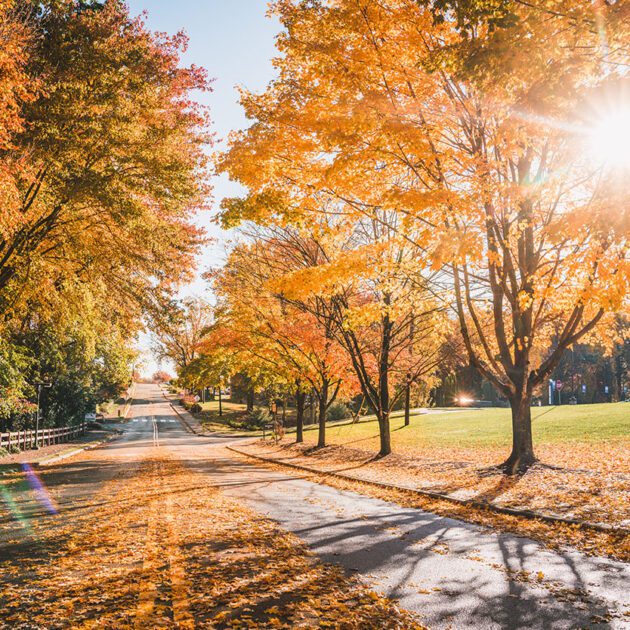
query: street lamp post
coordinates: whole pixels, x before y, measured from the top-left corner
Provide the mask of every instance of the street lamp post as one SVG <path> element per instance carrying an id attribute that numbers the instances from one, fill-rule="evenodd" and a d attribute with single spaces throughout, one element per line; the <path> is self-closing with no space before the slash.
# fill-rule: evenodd
<path id="1" fill-rule="evenodd" d="M 36 416 L 35 439 L 35 449 L 39 449 L 39 435 L 40 413 L 40 403 L 41 391 L 42 387 L 49 388 L 53 385 L 49 382 L 41 382 L 37 384 L 37 405 Z"/>

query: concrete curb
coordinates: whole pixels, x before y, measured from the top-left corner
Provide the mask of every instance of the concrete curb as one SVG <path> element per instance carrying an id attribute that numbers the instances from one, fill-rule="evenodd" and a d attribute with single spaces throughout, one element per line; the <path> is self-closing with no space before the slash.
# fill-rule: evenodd
<path id="1" fill-rule="evenodd" d="M 201 435 L 201 433 L 195 430 L 184 417 L 169 400 L 169 405 L 177 415 L 187 431 L 193 434 L 197 435 Z"/>
<path id="2" fill-rule="evenodd" d="M 538 520 L 550 523 L 558 523 L 610 534 L 621 534 L 626 535 L 630 534 L 630 528 L 619 528 L 607 525 L 542 514 L 531 510 L 519 510 L 471 500 L 459 499 L 435 492 L 369 480 L 332 471 L 323 471 L 296 464 L 281 461 L 271 458 L 254 455 L 226 445 L 228 450 L 253 459 L 323 476 L 329 476 L 346 481 L 357 482 L 379 488 L 404 492 L 420 496 L 449 502 L 455 504 L 533 520 Z"/>
<path id="3" fill-rule="evenodd" d="M 91 442 L 79 447 L 45 458 L 34 463 L 38 467 L 45 467 L 71 457 L 87 450 L 92 450 L 104 444 L 106 444 L 118 438 L 123 433 L 117 433 L 104 439 Z"/>

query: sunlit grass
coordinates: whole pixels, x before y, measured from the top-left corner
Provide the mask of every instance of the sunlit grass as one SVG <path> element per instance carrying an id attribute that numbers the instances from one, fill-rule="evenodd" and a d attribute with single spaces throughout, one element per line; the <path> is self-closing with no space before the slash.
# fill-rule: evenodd
<path id="1" fill-rule="evenodd" d="M 511 423 L 510 410 L 505 408 L 491 408 L 413 415 L 409 427 L 405 427 L 402 416 L 393 417 L 391 421 L 393 447 L 434 446 L 446 446 L 489 447 L 506 446 L 511 443 Z M 537 443 L 584 442 L 594 442 L 618 439 L 630 439 L 630 404 L 626 403 L 601 404 L 532 408 L 534 439 Z M 329 426 L 327 436 L 329 443 L 362 446 L 362 442 L 368 442 L 378 434 L 378 427 L 375 420 L 364 420 L 356 424 L 344 423 Z M 315 426 L 307 428 L 307 440 L 315 440 Z"/>

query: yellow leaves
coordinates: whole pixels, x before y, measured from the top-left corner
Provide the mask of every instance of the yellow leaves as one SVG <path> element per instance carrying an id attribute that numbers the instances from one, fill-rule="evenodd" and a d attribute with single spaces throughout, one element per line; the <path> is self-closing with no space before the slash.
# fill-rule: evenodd
<path id="1" fill-rule="evenodd" d="M 77 627 L 97 619 L 100 626 L 125 628 L 140 624 L 144 627 L 190 627 L 203 622 L 222 627 L 246 628 L 338 627 L 346 623 L 354 627 L 383 627 L 420 628 L 413 618 L 386 599 L 372 593 L 356 579 L 348 578 L 340 568 L 323 564 L 308 554 L 304 544 L 275 524 L 219 493 L 203 474 L 193 472 L 169 456 L 155 451 L 152 456 L 123 471 L 123 475 L 105 485 L 89 507 L 79 500 L 80 509 L 69 509 L 62 521 L 42 523 L 38 530 L 40 540 L 32 555 L 25 551 L 18 566 L 6 559 L 0 567 L 3 594 L 8 598 L 3 617 L 5 624 Z M 102 451 L 94 451 L 82 456 L 96 466 L 102 463 Z M 67 542 L 75 545 L 74 553 L 68 553 Z M 21 579 L 26 570 L 30 579 Z M 43 552 L 49 562 L 41 562 Z"/>
<path id="2" fill-rule="evenodd" d="M 290 298 L 306 298 L 310 296 L 328 295 L 332 294 L 361 277 L 369 274 L 374 263 L 373 255 L 384 245 L 378 244 L 344 252 L 337 252 L 333 261 L 296 270 L 269 282 L 269 288 L 273 291 L 284 294 Z"/>
<path id="3" fill-rule="evenodd" d="M 277 447 L 251 446 L 252 453 L 282 460 L 287 457 L 292 463 L 322 471 L 336 470 L 342 473 L 350 467 L 355 478 L 444 492 L 457 497 L 479 498 L 484 502 L 491 495 L 493 504 L 621 527 L 627 527 L 630 515 L 626 498 L 629 491 L 630 452 L 627 439 L 603 439 L 586 437 L 568 442 L 545 441 L 536 445 L 537 452 L 542 461 L 554 462 L 559 468 L 535 466 L 523 478 L 508 480 L 499 472 L 487 475 L 488 467 L 505 456 L 505 448 L 467 445 L 464 439 L 459 447 L 448 443 L 440 445 L 438 436 L 430 433 L 429 428 L 448 421 L 430 421 L 431 416 L 424 416 L 429 420 L 418 426 L 415 438 L 400 431 L 392 431 L 396 458 L 373 461 L 373 452 L 378 449 L 378 432 L 373 423 L 362 422 L 334 433 L 331 437 L 335 447 L 313 457 L 309 454 L 309 435 L 304 446 L 283 444 Z M 410 503 L 407 493 L 393 494 L 358 483 L 355 489 L 362 493 L 492 526 L 530 536 L 547 544 L 570 544 L 588 552 L 623 559 L 630 558 L 629 540 L 625 532 L 606 534 L 587 529 L 490 514 L 419 499 Z M 449 463 L 455 459 L 463 464 L 455 471 Z M 576 425 L 587 422 L 588 412 L 582 412 L 584 420 L 576 420 Z M 392 428 L 398 428 L 401 418 L 392 420 Z M 326 483 L 334 483 L 329 477 L 321 478 Z M 541 423 L 550 415 L 539 415 Z M 436 554 L 447 550 L 436 546 Z M 545 576 L 538 573 L 537 580 L 544 580 Z M 421 419 L 412 419 L 412 426 Z M 616 413 L 624 413 L 619 406 Z"/>
<path id="4" fill-rule="evenodd" d="M 533 302 L 533 296 L 531 291 L 520 290 L 517 297 L 519 307 L 522 312 L 526 311 L 532 306 Z"/>
<path id="5" fill-rule="evenodd" d="M 468 260 L 472 261 L 476 261 L 480 260 L 483 253 L 483 244 L 480 234 L 473 230 L 465 230 L 453 228 L 445 228 L 436 234 L 436 243 L 433 247 L 432 254 L 432 269 L 436 270 L 440 269 L 447 263 L 462 264 Z"/>

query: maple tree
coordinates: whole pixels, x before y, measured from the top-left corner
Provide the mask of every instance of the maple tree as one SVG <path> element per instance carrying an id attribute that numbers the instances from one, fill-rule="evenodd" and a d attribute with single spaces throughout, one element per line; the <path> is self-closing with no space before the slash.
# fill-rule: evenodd
<path id="1" fill-rule="evenodd" d="M 330 235 L 312 230 L 309 237 L 292 228 L 267 228 L 268 237 L 258 245 L 266 250 L 281 248 L 283 257 L 291 259 L 292 265 L 283 269 L 275 266 L 276 277 L 268 284 L 278 297 L 302 313 L 314 318 L 346 354 L 365 401 L 376 414 L 381 440 L 379 454 L 383 456 L 391 452 L 389 415 L 404 394 L 409 402 L 410 385 L 424 378 L 430 380 L 441 357 L 443 335 L 443 312 L 431 294 L 419 283 L 420 275 L 413 264 L 407 244 L 399 238 L 380 212 L 372 217 L 352 224 L 346 234 L 337 230 Z"/>
<path id="2" fill-rule="evenodd" d="M 278 232 L 260 232 L 248 243 L 237 246 L 231 254 L 225 267 L 215 274 L 214 283 L 223 311 L 223 326 L 220 343 L 230 343 L 241 355 L 241 369 L 255 378 L 255 372 L 272 373 L 274 382 L 280 380 L 295 396 L 297 408 L 297 442 L 303 441 L 305 397 L 308 390 L 318 400 L 318 443 L 320 447 L 326 444 L 325 432 L 327 411 L 340 393 L 347 395 L 355 391 L 356 383 L 342 349 L 332 336 L 329 324 L 314 314 L 325 307 L 326 299 L 307 295 L 302 303 L 296 303 L 275 292 L 271 282 L 279 276 L 298 269 L 296 257 L 300 252 L 289 250 Z"/>
<path id="3" fill-rule="evenodd" d="M 25 72 L 39 87 L 35 98 L 22 100 L 18 115 L 21 121 L 2 157 L 3 165 L 21 165 L 13 179 L 17 195 L 3 198 L 2 229 L 0 236 L 0 307 L 4 313 L 29 299 L 33 291 L 58 291 L 63 282 L 102 283 L 124 303 L 141 304 L 160 288 L 181 280 L 193 265 L 193 257 L 201 240 L 201 233 L 189 220 L 194 207 L 202 204 L 205 196 L 203 147 L 208 143 L 206 113 L 189 99 L 190 90 L 208 88 L 204 72 L 196 68 L 179 68 L 178 61 L 186 39 L 181 35 L 166 37 L 148 31 L 141 18 L 131 19 L 124 4 L 116 0 L 86 3 L 71 1 L 43 3 L 33 16 L 34 43 L 29 49 Z"/>
<path id="4" fill-rule="evenodd" d="M 405 0 L 377 4 L 339 0 L 309 3 L 275 2 L 274 9 L 286 29 L 279 39 L 278 77 L 262 95 L 243 92 L 243 106 L 255 124 L 235 137 L 219 166 L 249 189 L 246 198 L 224 200 L 224 221 L 290 222 L 305 227 L 326 213 L 353 222 L 377 208 L 397 214 L 399 234 L 415 244 L 418 268 L 432 267 L 454 292 L 447 305 L 453 309 L 471 363 L 511 403 L 513 423 L 513 449 L 503 468 L 508 472 L 523 470 L 534 461 L 530 408 L 533 389 L 546 381 L 568 347 L 604 326 L 608 314 L 627 307 L 629 222 L 627 192 L 618 173 L 593 147 L 601 134 L 599 123 L 613 108 L 627 106 L 624 75 L 627 64 L 628 7 L 621 3 L 588 5 L 574 1 L 501 4 L 507 20 L 488 20 L 483 11 L 468 10 L 465 21 L 453 21 L 443 7 L 467 7 L 467 3 L 421 3 Z"/>
<path id="5" fill-rule="evenodd" d="M 158 308 L 151 310 L 151 322 L 154 339 L 154 352 L 159 358 L 171 360 L 179 370 L 183 370 L 199 356 L 202 343 L 214 320 L 214 309 L 209 303 L 200 298 L 187 298 L 179 302 L 172 300 L 162 302 Z"/>
<path id="6" fill-rule="evenodd" d="M 192 100 L 191 91 L 210 87 L 203 69 L 182 67 L 179 60 L 187 42 L 183 33 L 171 37 L 149 31 L 142 17 L 132 19 L 125 4 L 117 0 L 28 2 L 1 1 L 0 6 L 0 271 L 0 353 L 13 366 L 3 377 L 2 396 L 18 403 L 22 397 L 34 398 L 33 384 L 46 375 L 55 379 L 44 402 L 52 421 L 66 422 L 104 399 L 114 397 L 129 378 L 133 341 L 147 313 L 158 313 L 179 283 L 189 277 L 204 234 L 191 222 L 195 210 L 206 202 L 206 149 L 210 142 L 207 111 Z M 74 399 L 76 409 L 65 404 Z"/>

